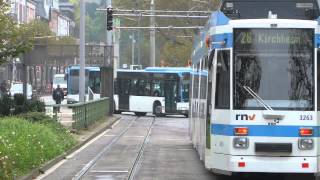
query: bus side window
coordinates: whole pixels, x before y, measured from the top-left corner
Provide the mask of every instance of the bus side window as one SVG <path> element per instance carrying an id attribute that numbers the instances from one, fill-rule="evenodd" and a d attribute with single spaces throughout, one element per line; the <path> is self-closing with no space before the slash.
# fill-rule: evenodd
<path id="1" fill-rule="evenodd" d="M 151 90 L 152 92 L 151 96 L 153 96 L 158 97 L 163 96 L 162 93 L 163 92 L 161 88 L 161 85 L 159 80 L 153 80 L 151 84 L 152 84 Z"/>
<path id="2" fill-rule="evenodd" d="M 139 90 L 138 86 L 139 86 L 138 82 L 140 82 L 136 79 L 132 79 L 134 80 L 131 80 L 130 95 L 132 95 L 137 96 L 138 94 L 138 90 Z"/>
<path id="3" fill-rule="evenodd" d="M 120 91 L 121 89 L 121 95 L 129 95 L 129 91 L 130 85 L 131 80 L 123 79 L 120 81 L 121 85 L 120 88 L 121 86 Z"/>

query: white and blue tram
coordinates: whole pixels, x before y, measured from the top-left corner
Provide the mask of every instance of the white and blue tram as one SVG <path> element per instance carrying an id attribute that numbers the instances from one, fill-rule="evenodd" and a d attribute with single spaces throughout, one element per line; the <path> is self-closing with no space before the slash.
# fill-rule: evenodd
<path id="1" fill-rule="evenodd" d="M 320 64 L 317 60 L 320 54 L 318 49 L 320 45 L 320 27 L 319 8 L 317 0 L 225 0 L 221 5 L 220 10 L 213 12 L 207 24 L 196 39 L 192 56 L 193 66 L 193 71 L 191 79 L 192 87 L 190 94 L 190 134 L 194 145 L 207 169 L 220 174 L 229 174 L 245 172 L 284 173 L 308 173 L 318 174 L 320 170 L 320 148 L 319 144 L 320 128 L 320 93 L 318 83 L 320 79 Z"/>

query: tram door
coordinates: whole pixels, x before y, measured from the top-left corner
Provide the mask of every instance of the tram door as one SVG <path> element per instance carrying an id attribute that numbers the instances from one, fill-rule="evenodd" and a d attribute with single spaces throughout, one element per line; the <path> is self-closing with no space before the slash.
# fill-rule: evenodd
<path id="1" fill-rule="evenodd" d="M 172 113 L 176 111 L 177 102 L 178 98 L 178 82 L 176 81 L 170 80 L 166 80 L 164 83 L 164 87 L 165 105 L 165 112 L 168 113 Z"/>
<path id="2" fill-rule="evenodd" d="M 118 83 L 120 84 L 118 84 L 119 90 L 119 109 L 122 110 L 129 110 L 129 100 L 130 88 L 130 84 L 131 80 L 127 79 L 119 79 Z"/>

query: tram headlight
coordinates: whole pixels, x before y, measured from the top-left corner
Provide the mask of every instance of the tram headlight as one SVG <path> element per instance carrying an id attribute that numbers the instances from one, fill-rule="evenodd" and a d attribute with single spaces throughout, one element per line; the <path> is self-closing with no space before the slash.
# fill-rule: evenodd
<path id="1" fill-rule="evenodd" d="M 312 150 L 314 146 L 314 142 L 313 139 L 299 139 L 298 146 L 300 150 Z"/>
<path id="2" fill-rule="evenodd" d="M 249 145 L 249 141 L 248 138 L 244 137 L 235 137 L 233 140 L 233 147 L 239 149 L 247 149 Z"/>

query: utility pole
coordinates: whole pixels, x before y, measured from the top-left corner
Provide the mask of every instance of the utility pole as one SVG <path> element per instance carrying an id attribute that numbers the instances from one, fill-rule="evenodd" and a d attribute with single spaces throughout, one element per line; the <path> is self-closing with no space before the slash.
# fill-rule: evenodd
<path id="1" fill-rule="evenodd" d="M 150 23 L 151 27 L 154 27 L 150 29 L 150 65 L 151 67 L 155 67 L 155 27 L 154 29 L 155 25 L 155 18 L 156 17 L 152 16 L 150 18 Z M 155 9 L 154 0 L 151 0 L 150 11 L 151 9 L 151 15 L 152 15 L 156 14 L 154 12 Z"/>
<path id="2" fill-rule="evenodd" d="M 79 82 L 79 102 L 85 102 L 85 63 L 85 0 L 80 0 L 80 54 L 79 52 L 80 60 L 80 65 Z"/>
<path id="3" fill-rule="evenodd" d="M 131 33 L 133 34 L 129 36 L 132 42 L 131 45 L 132 43 L 131 47 L 132 45 L 131 49 L 132 47 L 132 60 L 131 64 L 134 65 L 135 65 L 135 46 L 136 40 L 135 39 L 134 32 Z"/>

